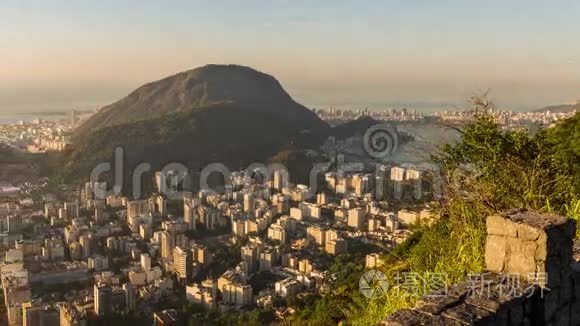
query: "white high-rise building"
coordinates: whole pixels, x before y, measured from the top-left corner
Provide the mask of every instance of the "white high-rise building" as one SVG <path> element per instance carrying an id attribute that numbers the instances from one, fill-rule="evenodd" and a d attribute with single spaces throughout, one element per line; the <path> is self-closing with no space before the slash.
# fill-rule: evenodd
<path id="1" fill-rule="evenodd" d="M 66 210 L 66 214 L 67 218 L 78 218 L 79 216 L 79 211 L 80 209 L 78 201 L 73 201 L 75 202 L 65 202 L 64 207 L 65 212 Z"/>
<path id="2" fill-rule="evenodd" d="M 123 285 L 123 289 L 125 293 L 126 309 L 128 311 L 134 311 L 136 308 L 136 290 L 134 286 L 130 283 L 128 282 L 124 284 Z"/>
<path id="3" fill-rule="evenodd" d="M 112 309 L 112 288 L 108 284 L 104 283 L 98 283 L 94 285 L 94 309 L 96 314 L 100 316 L 106 315 L 110 313 Z"/>
<path id="4" fill-rule="evenodd" d="M 162 231 L 160 235 L 160 245 L 161 257 L 169 259 L 172 258 L 173 249 L 175 245 L 175 237 L 173 232 L 163 231 Z"/>
<path id="5" fill-rule="evenodd" d="M 255 203 L 254 198 L 251 193 L 248 193 L 244 194 L 243 204 L 243 208 L 244 212 L 249 213 L 253 213 Z"/>
<path id="6" fill-rule="evenodd" d="M 128 201 L 127 204 L 127 217 L 128 221 L 130 221 L 134 219 L 140 215 L 146 215 L 150 213 L 150 206 L 148 201 L 146 200 L 136 200 L 134 201 Z"/>
<path id="7" fill-rule="evenodd" d="M 278 189 L 276 190 L 280 191 L 288 186 L 288 173 L 287 171 L 279 170 L 275 170 L 273 174 L 273 188 Z"/>
<path id="8" fill-rule="evenodd" d="M 147 253 L 141 253 L 140 258 L 140 263 L 142 268 L 146 271 L 151 269 L 151 258 L 149 254 Z"/>
<path id="9" fill-rule="evenodd" d="M 180 279 L 187 281 L 191 276 L 193 265 L 192 256 L 190 250 L 185 250 L 177 246 L 173 251 L 173 255 L 174 267 L 175 271 Z"/>
<path id="10" fill-rule="evenodd" d="M 259 254 L 259 249 L 257 246 L 253 245 L 246 245 L 241 248 L 241 261 L 246 263 L 248 273 L 250 273 L 254 272 L 258 260 Z"/>
<path id="11" fill-rule="evenodd" d="M 414 192 L 413 194 L 415 199 L 420 199 L 422 196 L 422 175 L 421 171 L 414 169 L 407 169 L 406 174 L 406 180 L 409 180 L 412 184 Z"/>
<path id="12" fill-rule="evenodd" d="M 392 167 L 391 170 L 391 174 L 390 179 L 393 181 L 401 181 L 405 180 L 405 168 L 399 167 Z"/>
<path id="13" fill-rule="evenodd" d="M 348 216 L 347 225 L 350 227 L 356 228 L 357 230 L 361 230 L 365 222 L 366 213 L 362 207 L 355 207 L 357 208 L 353 208 L 348 211 Z"/>
<path id="14" fill-rule="evenodd" d="M 268 238 L 272 239 L 273 240 L 277 240 L 282 244 L 286 243 L 286 231 L 284 227 L 278 224 L 272 224 L 268 229 Z"/>
<path id="15" fill-rule="evenodd" d="M 184 220 L 187 225 L 189 230 L 194 230 L 196 229 L 197 219 L 197 203 L 195 199 L 189 198 L 185 198 L 184 201 Z"/>

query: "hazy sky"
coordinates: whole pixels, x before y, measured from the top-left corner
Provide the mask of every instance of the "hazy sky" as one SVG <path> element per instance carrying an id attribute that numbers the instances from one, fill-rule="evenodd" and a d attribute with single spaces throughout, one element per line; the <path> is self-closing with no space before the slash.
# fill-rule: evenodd
<path id="1" fill-rule="evenodd" d="M 572 102 L 580 97 L 580 1 L 508 1 L 362 1 L 265 1 L 175 1 L 113 0 L 85 1 L 1 0 L 0 5 L 0 112 L 30 110 L 89 109 L 108 104 L 146 82 L 209 63 L 234 63 L 252 66 L 277 77 L 293 97 L 307 106 L 348 105 L 366 106 L 407 105 L 414 107 L 435 107 L 462 103 L 470 94 L 488 89 L 500 106 L 515 109 L 534 108 L 549 104 Z"/>

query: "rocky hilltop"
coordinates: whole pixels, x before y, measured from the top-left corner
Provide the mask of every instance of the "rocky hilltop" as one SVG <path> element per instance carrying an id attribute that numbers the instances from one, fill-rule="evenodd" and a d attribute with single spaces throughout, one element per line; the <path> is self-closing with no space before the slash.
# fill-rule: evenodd
<path id="1" fill-rule="evenodd" d="M 221 105 L 227 105 L 238 109 L 275 115 L 289 124 L 296 124 L 296 128 L 308 129 L 326 126 L 312 111 L 294 101 L 277 80 L 273 77 L 248 67 L 236 65 L 207 65 L 195 69 L 179 73 L 169 77 L 143 85 L 124 98 L 101 109 L 77 129 L 77 134 L 83 134 L 103 128 L 145 120 L 159 118 L 167 114 L 191 112 L 210 107 L 217 107 Z"/>

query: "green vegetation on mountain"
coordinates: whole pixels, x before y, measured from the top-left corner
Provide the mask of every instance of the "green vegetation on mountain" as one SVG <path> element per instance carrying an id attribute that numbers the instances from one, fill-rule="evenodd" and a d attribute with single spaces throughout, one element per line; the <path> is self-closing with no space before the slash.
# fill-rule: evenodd
<path id="1" fill-rule="evenodd" d="M 90 171 L 100 162 L 112 162 L 115 147 L 124 148 L 125 174 L 129 178 L 129 172 L 142 162 L 150 163 L 152 171 L 160 170 L 165 164 L 175 162 L 183 164 L 198 173 L 206 164 L 219 162 L 232 169 L 246 165 L 259 160 L 265 160 L 276 153 L 298 133 L 296 127 L 289 125 L 274 114 L 254 111 L 250 108 L 242 110 L 239 105 L 229 104 L 222 104 L 192 111 L 171 114 L 158 118 L 104 128 L 91 133 L 78 135 L 72 150 L 66 153 L 66 174 L 75 178 L 88 178 Z"/>
<path id="2" fill-rule="evenodd" d="M 240 113 L 247 109 L 268 114 L 274 114 L 288 124 L 300 129 L 315 129 L 327 126 L 312 111 L 294 101 L 275 78 L 248 67 L 236 65 L 208 65 L 187 71 L 141 86 L 126 97 L 112 104 L 101 109 L 81 126 L 77 130 L 77 134 L 83 134 L 103 128 L 145 120 L 158 118 L 168 114 L 191 111 L 229 104 L 233 107 L 239 107 Z M 262 123 L 258 118 L 253 125 L 257 130 L 261 127 Z"/>
<path id="3" fill-rule="evenodd" d="M 445 201 L 439 209 L 439 221 L 430 226 L 423 226 L 410 238 L 385 258 L 386 263 L 379 268 L 388 277 L 390 286 L 386 294 L 373 299 L 365 298 L 358 290 L 358 284 L 353 281 L 347 289 L 341 289 L 342 294 L 338 299 L 329 294 L 309 307 L 308 325 L 328 325 L 345 319 L 356 325 L 374 325 L 396 310 L 412 306 L 426 291 L 426 276 L 430 273 L 442 273 L 447 275 L 448 282 L 453 283 L 465 278 L 468 274 L 484 270 L 485 218 L 489 215 L 511 208 L 520 208 L 562 214 L 577 220 L 580 218 L 580 171 L 578 165 L 580 161 L 580 113 L 569 119 L 562 121 L 552 128 L 544 129 L 533 135 L 524 130 L 504 130 L 488 116 L 482 114 L 476 122 L 462 129 L 460 142 L 445 146 L 432 158 L 441 168 L 447 185 L 444 190 Z M 410 283 L 396 283 L 402 273 L 414 273 L 419 276 Z M 489 105 L 486 101 L 477 101 Z M 299 319 L 298 323 L 307 321 Z"/>
<path id="4" fill-rule="evenodd" d="M 132 170 L 141 163 L 149 163 L 152 171 L 158 171 L 167 163 L 180 163 L 191 169 L 195 178 L 206 164 L 221 163 L 232 170 L 243 168 L 254 162 L 265 162 L 280 151 L 299 143 L 301 149 L 316 146 L 329 127 L 310 110 L 295 102 L 284 90 L 277 80 L 270 76 L 247 67 L 231 65 L 208 65 L 144 85 L 123 99 L 100 110 L 75 131 L 72 147 L 63 155 L 64 175 L 60 178 L 70 182 L 88 179 L 91 171 L 100 163 L 106 162 L 113 163 L 115 149 L 121 147 L 124 151 L 124 191 L 130 190 Z M 148 188 L 152 178 L 149 174 L 143 177 L 144 187 Z"/>
<path id="5" fill-rule="evenodd" d="M 40 170 L 41 164 L 39 164 L 46 156 L 43 154 L 35 154 L 23 152 L 20 151 L 3 144 L 0 144 L 0 179 L 2 180 L 16 183 L 40 177 Z"/>
<path id="6" fill-rule="evenodd" d="M 20 163 L 24 162 L 29 161 L 32 156 L 32 155 L 22 152 L 20 152 L 16 150 L 9 146 L 0 143 L 0 164 L 2 163 L 6 164 L 7 163 Z"/>
<path id="7" fill-rule="evenodd" d="M 191 170 L 195 187 L 201 169 L 211 163 L 222 163 L 231 170 L 242 169 L 255 162 L 274 162 L 281 163 L 288 167 L 293 182 L 308 183 L 313 164 L 322 158 L 312 156 L 311 149 L 317 150 L 330 135 L 341 139 L 363 134 L 368 127 L 377 122 L 367 117 L 337 127 L 331 128 L 310 110 L 295 102 L 284 90 L 275 78 L 247 67 L 231 65 L 208 65 L 144 85 L 123 99 L 100 110 L 75 131 L 72 146 L 63 154 L 63 160 L 54 166 L 62 174 L 52 179 L 70 182 L 76 182 L 88 179 L 92 170 L 100 163 L 113 163 L 115 148 L 122 148 L 124 157 L 124 192 L 128 193 L 132 183 L 132 170 L 141 163 L 149 163 L 152 169 L 142 177 L 142 191 L 147 192 L 152 190 L 152 173 L 161 169 L 168 163 L 181 163 Z M 111 181 L 110 173 L 102 178 Z"/>

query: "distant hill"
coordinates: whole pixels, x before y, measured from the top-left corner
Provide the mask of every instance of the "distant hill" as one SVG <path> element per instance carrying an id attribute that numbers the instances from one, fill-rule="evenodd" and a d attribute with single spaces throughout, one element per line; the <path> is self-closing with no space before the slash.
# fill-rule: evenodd
<path id="1" fill-rule="evenodd" d="M 317 146 L 331 128 L 310 110 L 294 101 L 284 90 L 278 81 L 272 77 L 247 67 L 230 65 L 210 65 L 179 74 L 142 86 L 123 99 L 100 110 L 76 130 L 71 147 L 64 154 L 65 177 L 69 180 L 87 179 L 92 169 L 101 162 L 111 162 L 115 148 L 120 147 L 124 149 L 126 175 L 140 163 L 150 163 L 152 171 L 161 169 L 165 164 L 173 162 L 183 163 L 195 173 L 209 163 L 222 163 L 232 170 L 244 167 L 253 162 L 265 162 L 281 150 L 300 142 L 300 149 Z"/>
<path id="2" fill-rule="evenodd" d="M 274 162 L 283 163 L 289 168 L 294 182 L 308 182 L 312 163 L 325 158 L 311 155 L 312 150 L 318 150 L 330 135 L 338 139 L 345 139 L 355 135 L 362 137 L 366 129 L 378 122 L 366 117 L 332 128 L 313 112 L 292 99 L 275 78 L 247 67 L 234 65 L 209 65 L 168 77 L 140 87 L 124 98 L 101 109 L 74 132 L 72 145 L 62 154 L 61 162 L 56 162 L 56 170 L 62 173 L 63 181 L 72 182 L 86 180 L 97 165 L 104 162 L 113 163 L 115 148 L 124 148 L 124 190 L 127 194 L 132 181 L 131 173 L 140 163 L 150 163 L 150 171 L 141 178 L 146 190 L 151 189 L 152 173 L 159 170 L 169 163 L 181 163 L 188 167 L 195 178 L 208 163 L 222 163 L 232 171 L 244 168 L 255 162 Z M 405 138 L 401 136 L 400 141 L 404 142 Z"/>
<path id="3" fill-rule="evenodd" d="M 576 104 L 558 105 L 550 106 L 539 109 L 532 111 L 533 112 L 544 112 L 549 111 L 555 113 L 564 113 L 571 112 L 575 110 L 580 113 L 580 103 Z"/>
<path id="4" fill-rule="evenodd" d="M 78 136 L 71 151 L 67 153 L 67 163 L 66 170 L 78 177 L 87 177 L 96 164 L 110 161 L 116 147 L 123 147 L 127 172 L 133 169 L 138 163 L 145 162 L 151 164 L 153 170 L 159 169 L 168 163 L 174 162 L 181 163 L 194 170 L 199 170 L 209 163 L 223 163 L 231 169 L 236 169 L 257 161 L 264 160 L 275 154 L 298 134 L 297 126 L 288 123 L 275 114 L 257 111 L 232 104 L 217 104 L 194 111 L 174 113 L 158 118 L 102 128 L 93 132 Z"/>
<path id="5" fill-rule="evenodd" d="M 112 104 L 101 109 L 76 130 L 80 134 L 108 127 L 161 117 L 167 114 L 193 111 L 213 106 L 227 104 L 231 107 L 238 106 L 242 109 L 249 109 L 253 111 L 274 114 L 289 124 L 296 124 L 296 128 L 310 129 L 327 126 L 310 110 L 294 101 L 275 78 L 248 67 L 236 65 L 208 65 L 181 73 L 141 86 L 126 97 Z"/>

